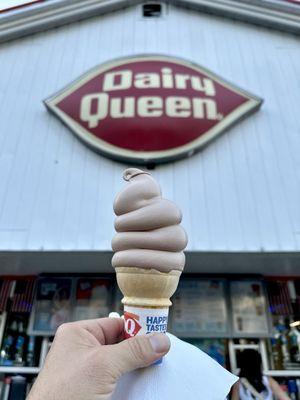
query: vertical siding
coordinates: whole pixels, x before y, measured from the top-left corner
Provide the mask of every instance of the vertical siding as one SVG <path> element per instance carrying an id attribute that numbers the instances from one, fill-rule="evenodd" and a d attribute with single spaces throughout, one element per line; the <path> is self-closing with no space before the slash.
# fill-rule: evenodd
<path id="1" fill-rule="evenodd" d="M 141 53 L 160 53 L 183 57 L 201 64 L 240 86 L 264 98 L 265 102 L 261 111 L 236 126 L 192 158 L 158 167 L 152 172 L 162 185 L 165 196 L 177 202 L 183 210 L 185 227 L 190 237 L 189 249 L 200 251 L 300 251 L 300 112 L 300 45 L 298 37 L 169 6 L 165 15 L 158 19 L 142 19 L 140 6 L 66 26 L 0 46 L 0 250 L 109 250 L 113 229 L 112 203 L 115 194 L 121 187 L 121 175 L 125 165 L 111 161 L 93 153 L 77 140 L 64 126 L 45 110 L 41 100 L 52 94 L 95 65 L 113 58 Z"/>

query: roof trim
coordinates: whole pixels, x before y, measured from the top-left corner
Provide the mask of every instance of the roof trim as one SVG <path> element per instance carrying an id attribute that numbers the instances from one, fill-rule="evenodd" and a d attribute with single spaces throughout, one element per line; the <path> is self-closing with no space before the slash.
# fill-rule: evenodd
<path id="1" fill-rule="evenodd" d="M 24 36 L 56 27 L 80 20 L 114 11 L 137 4 L 142 3 L 142 0 L 54 0 L 50 2 L 40 3 L 31 7 L 17 10 L 0 16 L 0 43 L 15 39 Z M 215 14 L 273 28 L 279 30 L 290 32 L 300 35 L 300 7 L 291 3 L 281 3 L 276 0 L 213 0 L 169 0 L 168 3 L 177 6 L 203 12 Z"/>
<path id="2" fill-rule="evenodd" d="M 280 3 L 275 0 L 270 1 L 268 0 L 216 0 L 212 2 L 209 0 L 170 0 L 174 5 L 223 16 L 246 22 L 300 35 L 300 7 L 294 4 Z"/>
<path id="3" fill-rule="evenodd" d="M 0 43 L 15 39 L 24 36 L 54 28 L 83 19 L 111 12 L 137 4 L 142 1 L 139 0 L 65 0 L 54 0 L 54 1 L 42 3 L 27 9 L 19 9 L 15 12 L 0 16 Z"/>
<path id="4" fill-rule="evenodd" d="M 208 275 L 217 274 L 257 274 L 267 276 L 299 276 L 299 270 L 300 252 L 251 252 L 247 251 L 243 252 L 197 251 L 185 251 L 186 257 L 186 265 L 184 273 L 199 273 Z M 112 251 L 108 249 L 101 249 L 93 251 L 60 251 L 56 250 L 52 251 L 0 251 L 1 269 L 1 275 L 15 275 L 13 274 L 24 275 L 42 273 L 114 273 L 114 269 L 111 266 Z"/>

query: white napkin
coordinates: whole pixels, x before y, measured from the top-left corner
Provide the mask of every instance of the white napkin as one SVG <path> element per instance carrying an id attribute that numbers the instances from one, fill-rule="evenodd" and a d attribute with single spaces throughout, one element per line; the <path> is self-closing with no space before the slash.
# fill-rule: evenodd
<path id="1" fill-rule="evenodd" d="M 123 376 L 119 381 L 113 396 L 111 400 L 224 400 L 230 390 L 231 386 L 236 382 L 238 378 L 226 370 L 206 354 L 197 348 L 181 340 L 170 334 L 168 334 L 171 341 L 171 348 L 168 354 L 164 358 L 162 364 L 134 371 Z"/>

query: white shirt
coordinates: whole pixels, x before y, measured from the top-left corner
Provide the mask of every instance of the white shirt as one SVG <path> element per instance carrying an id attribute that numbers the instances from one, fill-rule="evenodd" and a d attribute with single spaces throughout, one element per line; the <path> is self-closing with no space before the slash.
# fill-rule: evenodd
<path id="1" fill-rule="evenodd" d="M 255 398 L 245 386 L 240 382 L 239 385 L 239 394 L 240 400 L 254 400 Z M 272 390 L 271 390 L 268 378 L 265 376 L 263 376 L 263 384 L 265 385 L 266 389 L 265 391 L 260 393 L 264 400 L 273 400 Z"/>

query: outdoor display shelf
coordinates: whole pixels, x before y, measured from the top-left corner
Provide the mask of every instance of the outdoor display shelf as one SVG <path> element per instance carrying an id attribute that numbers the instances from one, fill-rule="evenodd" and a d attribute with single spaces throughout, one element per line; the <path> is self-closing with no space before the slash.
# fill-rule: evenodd
<path id="1" fill-rule="evenodd" d="M 277 377 L 300 377 L 300 370 L 290 371 L 282 370 L 275 371 L 277 370 L 268 370 L 263 372 L 268 376 Z"/>
<path id="2" fill-rule="evenodd" d="M 235 374 L 239 374 L 238 361 L 238 353 L 246 349 L 257 350 L 261 355 L 264 375 L 276 378 L 283 387 L 292 383 L 299 386 L 300 369 L 286 370 L 272 369 L 272 348 L 269 342 L 274 335 L 273 321 L 268 310 L 291 312 L 295 307 L 294 300 L 289 304 L 277 304 L 274 289 L 274 282 L 270 286 L 264 277 L 239 277 L 201 276 L 183 276 L 178 292 L 174 295 L 169 330 L 183 340 L 188 342 L 206 352 L 220 364 Z M 58 317 L 66 316 L 66 322 L 84 318 L 95 318 L 108 315 L 112 311 L 123 312 L 121 302 L 122 296 L 111 275 L 63 275 L 57 276 L 48 274 L 47 276 L 36 277 L 35 293 L 31 300 L 32 308 L 30 313 L 10 313 L 17 291 L 19 302 L 23 298 L 20 290 L 21 284 L 11 283 L 6 285 L 11 288 L 7 302 L 7 310 L 0 315 L 0 331 L 1 357 L 3 357 L 4 342 L 14 321 L 22 321 L 26 327 L 27 338 L 23 341 L 28 345 L 30 337 L 40 344 L 35 349 L 34 362 L 33 366 L 19 365 L 0 366 L 0 382 L 12 381 L 11 377 L 23 375 L 28 392 L 43 366 L 57 328 L 49 322 L 58 321 Z M 280 288 L 294 287 L 288 279 L 288 283 L 279 281 L 275 283 Z M 256 313 L 259 317 L 260 329 L 254 332 Z M 26 354 L 28 350 L 24 348 L 22 356 L 23 363 L 27 362 Z M 292 301 L 296 292 L 291 289 Z M 14 333 L 16 342 L 19 333 Z M 14 363 L 15 359 L 7 361 Z"/>
<path id="3" fill-rule="evenodd" d="M 0 368 L 0 373 L 11 374 L 37 374 L 40 372 L 40 368 L 38 367 L 7 367 L 3 366 L 1 367 Z"/>

